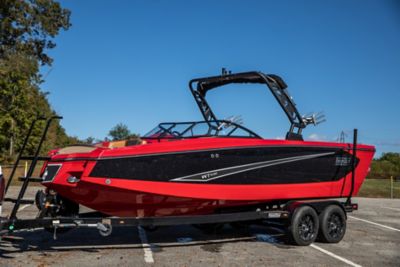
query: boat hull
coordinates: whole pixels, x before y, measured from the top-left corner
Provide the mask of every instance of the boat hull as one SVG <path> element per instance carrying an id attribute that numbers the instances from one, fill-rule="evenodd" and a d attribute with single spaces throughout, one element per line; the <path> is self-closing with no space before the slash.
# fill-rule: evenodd
<path id="1" fill-rule="evenodd" d="M 46 177 L 44 185 L 56 191 L 61 195 L 78 203 L 109 215 L 120 216 L 157 216 L 207 214 L 218 212 L 226 208 L 241 208 L 263 203 L 296 199 L 338 198 L 349 196 L 351 189 L 351 146 L 347 144 L 312 142 L 293 142 L 273 140 L 220 140 L 188 140 L 171 142 L 160 145 L 138 146 L 131 149 L 111 150 L 95 155 L 71 155 L 54 157 L 47 167 L 54 174 Z M 373 148 L 368 146 L 359 146 L 357 153 L 355 181 L 353 195 L 356 195 L 368 171 L 374 152 Z M 70 183 L 67 179 L 72 176 L 79 178 L 78 182 Z"/>

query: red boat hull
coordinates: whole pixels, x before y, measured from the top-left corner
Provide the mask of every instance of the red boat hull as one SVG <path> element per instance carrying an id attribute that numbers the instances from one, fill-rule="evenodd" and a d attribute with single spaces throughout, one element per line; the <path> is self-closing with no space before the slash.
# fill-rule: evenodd
<path id="1" fill-rule="evenodd" d="M 62 165 L 52 181 L 42 183 L 47 187 L 56 191 L 61 195 L 80 204 L 109 215 L 142 217 L 151 216 L 210 214 L 225 208 L 240 207 L 256 204 L 295 199 L 310 199 L 347 197 L 351 190 L 351 172 L 347 172 L 344 176 L 326 181 L 315 181 L 296 183 L 292 183 L 257 184 L 222 184 L 217 180 L 210 179 L 210 183 L 170 181 L 161 181 L 133 179 L 127 179 L 109 176 L 105 177 L 94 176 L 96 164 L 106 158 L 115 159 L 131 155 L 136 157 L 149 156 L 162 153 L 221 149 L 241 147 L 295 147 L 298 151 L 304 147 L 341 149 L 351 154 L 352 149 L 351 145 L 338 143 L 294 141 L 280 140 L 241 139 L 228 138 L 203 138 L 135 146 L 117 149 L 97 149 L 90 153 L 80 154 L 57 155 L 53 157 L 49 165 Z M 368 172 L 374 152 L 373 146 L 358 145 L 357 155 L 358 161 L 355 178 L 353 196 L 357 194 Z M 284 175 L 289 162 L 273 167 Z M 72 175 L 78 177 L 80 182 L 70 183 L 67 178 Z M 159 172 L 168 172 L 168 166 L 158 169 Z M 152 168 L 159 167 L 153 160 Z M 316 163 L 310 162 L 313 168 L 317 168 Z M 307 162 L 303 160 L 299 162 L 297 166 Z"/>

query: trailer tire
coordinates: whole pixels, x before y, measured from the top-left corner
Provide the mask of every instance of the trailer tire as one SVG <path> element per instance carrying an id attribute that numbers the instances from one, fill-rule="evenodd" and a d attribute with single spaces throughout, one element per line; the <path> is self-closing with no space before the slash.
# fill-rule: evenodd
<path id="1" fill-rule="evenodd" d="M 39 211 L 40 210 L 44 209 L 46 200 L 46 193 L 43 192 L 43 190 L 38 190 L 36 193 L 35 197 L 35 201 L 36 207 L 37 207 Z"/>
<path id="2" fill-rule="evenodd" d="M 325 243 L 336 243 L 340 242 L 343 238 L 345 234 L 346 230 L 346 218 L 345 213 L 342 208 L 337 205 L 329 205 L 323 210 L 319 216 L 320 230 L 319 228 L 318 240 Z"/>
<path id="3" fill-rule="evenodd" d="M 315 210 L 311 206 L 305 205 L 296 208 L 292 215 L 291 223 L 288 228 L 288 232 L 289 238 L 290 243 L 301 246 L 307 246 L 314 242 L 317 237 L 318 233 L 319 225 L 319 219 L 317 214 Z"/>

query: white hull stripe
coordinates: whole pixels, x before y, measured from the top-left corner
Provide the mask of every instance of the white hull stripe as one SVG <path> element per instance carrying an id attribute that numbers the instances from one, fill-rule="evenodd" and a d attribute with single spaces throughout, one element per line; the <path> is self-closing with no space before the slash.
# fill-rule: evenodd
<path id="1" fill-rule="evenodd" d="M 252 163 L 248 164 L 240 165 L 229 167 L 193 174 L 186 176 L 171 179 L 170 181 L 191 182 L 206 182 L 228 176 L 253 170 L 265 168 L 271 166 L 293 162 L 321 157 L 335 154 L 335 152 L 328 152 L 326 153 L 322 153 L 310 155 L 292 157 L 266 161 Z"/>

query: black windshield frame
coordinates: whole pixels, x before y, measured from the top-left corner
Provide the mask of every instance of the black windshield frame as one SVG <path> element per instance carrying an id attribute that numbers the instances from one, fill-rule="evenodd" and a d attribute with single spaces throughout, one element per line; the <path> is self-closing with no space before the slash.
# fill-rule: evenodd
<path id="1" fill-rule="evenodd" d="M 243 126 L 228 120 L 218 120 L 214 121 L 202 121 L 180 122 L 167 122 L 161 123 L 155 128 L 148 133 L 143 136 L 142 139 L 184 139 L 189 138 L 212 137 L 219 137 L 242 138 L 254 138 L 261 139 L 263 138 L 249 129 Z M 200 124 L 204 124 L 208 125 L 208 129 L 205 134 L 197 135 L 185 135 L 190 131 Z M 249 135 L 233 135 L 237 130 L 242 130 Z M 179 132 L 173 129 L 178 126 L 183 126 L 188 125 L 181 131 Z M 230 128 L 229 132 L 225 134 L 220 134 L 224 130 Z M 153 131 L 159 127 L 159 131 L 155 132 Z"/>

